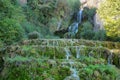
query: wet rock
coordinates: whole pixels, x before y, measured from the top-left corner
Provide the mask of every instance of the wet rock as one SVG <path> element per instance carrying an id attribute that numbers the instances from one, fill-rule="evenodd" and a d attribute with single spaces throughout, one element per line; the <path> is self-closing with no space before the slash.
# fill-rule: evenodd
<path id="1" fill-rule="evenodd" d="M 102 21 L 97 13 L 96 13 L 94 17 L 94 31 L 103 30 L 104 30 L 103 22 Z"/>

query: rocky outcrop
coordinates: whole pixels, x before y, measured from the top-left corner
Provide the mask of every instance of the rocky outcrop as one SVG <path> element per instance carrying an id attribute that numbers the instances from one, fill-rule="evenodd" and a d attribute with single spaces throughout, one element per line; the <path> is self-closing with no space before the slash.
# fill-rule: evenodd
<path id="1" fill-rule="evenodd" d="M 94 16 L 93 23 L 94 21 L 93 25 L 94 23 L 94 31 L 103 30 L 104 30 L 103 22 L 100 18 L 98 14 L 96 13 Z"/>
<path id="2" fill-rule="evenodd" d="M 94 7 L 98 8 L 100 5 L 100 3 L 104 0 L 80 0 L 80 1 L 82 5 L 82 7 Z"/>
<path id="3" fill-rule="evenodd" d="M 80 0 L 82 4 L 82 7 L 86 7 L 93 8 L 91 7 L 99 8 L 101 2 L 103 2 L 103 0 Z M 103 22 L 100 18 L 98 13 L 97 12 L 94 16 L 93 21 L 94 27 L 94 31 L 103 30 L 104 29 Z"/>

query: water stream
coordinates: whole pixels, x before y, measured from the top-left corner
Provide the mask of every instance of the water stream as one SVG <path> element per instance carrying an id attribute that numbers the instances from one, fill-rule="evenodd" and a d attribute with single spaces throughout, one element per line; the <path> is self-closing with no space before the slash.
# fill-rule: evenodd
<path id="1" fill-rule="evenodd" d="M 76 46 L 76 58 L 80 58 L 80 47 Z"/>
<path id="2" fill-rule="evenodd" d="M 77 22 L 80 24 L 82 20 L 82 15 L 83 9 L 79 10 L 79 11 L 77 15 Z"/>
<path id="3" fill-rule="evenodd" d="M 66 61 L 67 59 L 69 64 L 70 64 L 69 68 L 70 66 L 71 75 L 69 76 L 70 80 L 72 79 L 76 80 L 80 80 L 80 77 L 78 76 L 78 72 L 75 66 L 74 67 L 75 63 L 71 58 L 71 60 L 69 59 L 71 55 L 71 53 L 69 49 L 65 47 L 64 49 L 66 53 Z M 79 58 L 80 56 L 80 48 L 78 47 L 76 47 L 76 58 Z M 68 80 L 66 79 L 65 79 L 63 80 Z"/>
<path id="4" fill-rule="evenodd" d="M 112 51 L 111 49 L 110 54 L 108 57 L 108 65 L 111 64 L 112 64 L 113 59 L 112 61 L 113 53 L 113 49 Z"/>
<path id="5" fill-rule="evenodd" d="M 70 54 L 70 50 L 65 47 L 64 49 L 66 53 L 66 60 L 69 60 L 69 58 L 71 55 Z"/>
<path id="6" fill-rule="evenodd" d="M 82 19 L 82 15 L 83 9 L 80 9 L 77 15 L 77 18 L 75 22 L 74 22 L 69 26 L 68 31 L 73 35 L 75 35 L 78 31 L 79 24 L 81 23 Z"/>
<path id="7" fill-rule="evenodd" d="M 75 80 L 80 80 L 79 76 L 78 75 L 78 70 L 77 72 L 76 68 L 70 68 L 71 72 L 71 76 L 74 77 Z"/>

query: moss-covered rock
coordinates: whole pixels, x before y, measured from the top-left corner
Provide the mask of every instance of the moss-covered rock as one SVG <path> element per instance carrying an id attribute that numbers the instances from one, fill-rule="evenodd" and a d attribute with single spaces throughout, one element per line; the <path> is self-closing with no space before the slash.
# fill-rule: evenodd
<path id="1" fill-rule="evenodd" d="M 4 54 L 0 60 L 0 68 L 2 68 L 0 76 L 1 78 L 1 80 L 11 80 L 15 79 L 18 80 L 22 80 L 27 79 L 27 80 L 31 79 L 36 80 L 46 80 L 44 79 L 51 80 L 68 80 L 72 79 L 74 80 L 79 77 L 80 79 L 81 80 L 87 80 L 85 79 L 93 80 L 97 80 L 95 79 L 102 80 L 114 80 L 118 78 L 118 80 L 119 80 L 120 72 L 119 73 L 120 70 L 118 69 L 120 65 L 120 56 L 119 43 L 110 42 L 111 47 L 110 47 L 107 45 L 109 42 L 102 42 L 94 41 L 70 39 L 66 40 L 61 39 L 55 40 L 54 39 L 48 40 L 38 40 L 32 39 L 34 40 L 26 40 L 21 43 L 8 46 L 0 51 L 1 54 Z M 71 68 L 75 68 L 79 74 L 78 75 L 77 77 L 73 77 L 71 70 Z M 117 46 L 118 47 L 113 46 L 113 44 Z M 67 59 L 68 52 L 69 54 L 68 58 Z M 3 58 L 4 56 L 4 60 L 3 62 Z"/>

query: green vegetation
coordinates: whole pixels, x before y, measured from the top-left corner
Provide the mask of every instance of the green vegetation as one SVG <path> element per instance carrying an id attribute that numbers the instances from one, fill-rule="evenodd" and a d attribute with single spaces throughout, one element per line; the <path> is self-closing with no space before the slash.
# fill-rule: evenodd
<path id="1" fill-rule="evenodd" d="M 0 33 L 1 41 L 6 44 L 12 44 L 10 43 L 15 42 L 25 38 L 26 39 L 28 38 L 33 39 L 27 36 L 34 33 L 35 31 L 39 36 L 39 38 L 58 38 L 53 34 L 58 28 L 58 23 L 61 22 L 59 29 L 62 28 L 67 28 L 71 18 L 71 13 L 73 14 L 77 12 L 80 6 L 79 0 L 71 0 L 73 1 L 65 0 L 67 1 L 61 0 L 52 0 L 48 1 L 40 0 L 29 0 L 26 5 L 25 3 L 20 4 L 20 1 L 4 0 L 0 0 L 0 6 L 1 4 L 0 11 Z"/>
<path id="2" fill-rule="evenodd" d="M 80 4 L 79 0 L 70 0 L 72 1 L 66 0 L 67 1 L 61 0 L 52 0 L 48 1 L 40 0 L 29 0 L 25 5 L 24 3 L 20 4 L 20 1 L 2 0 L 0 0 L 0 6 L 1 4 L 0 13 L 0 33 L 1 41 L 6 44 L 10 44 L 14 42 L 19 41 L 22 39 L 27 39 L 46 38 L 59 38 L 54 35 L 54 33 L 56 30 L 67 29 L 70 24 L 74 21 L 75 21 L 76 16 L 75 16 L 79 10 L 80 6 Z M 92 8 L 84 7 L 83 10 L 82 18 L 82 22 L 79 26 L 79 30 L 77 34 L 71 38 L 80 38 L 92 40 L 106 40 L 119 41 L 119 20 L 120 22 L 119 15 L 119 9 L 118 11 L 119 6 L 119 2 L 116 2 L 119 0 L 114 1 L 114 3 L 109 0 L 108 0 L 104 2 L 106 3 L 101 4 L 101 7 L 97 10 L 96 8 Z M 105 30 L 101 30 L 97 31 L 97 32 L 93 30 L 94 26 L 93 22 L 93 18 L 96 13 L 96 9 L 100 16 L 104 21 L 105 25 Z M 59 37 L 63 37 L 70 34 L 65 32 L 63 33 L 57 33 L 61 36 Z M 37 37 L 31 37 L 32 35 Z"/>
<path id="3" fill-rule="evenodd" d="M 101 19 L 103 19 L 106 32 L 107 32 L 107 36 L 110 37 L 107 39 L 112 39 L 116 41 L 117 39 L 119 42 L 120 38 L 120 22 L 119 24 L 120 20 L 120 9 L 119 11 L 120 4 L 119 0 L 107 0 L 103 2 L 98 10 L 99 16 L 100 14 Z"/>
<path id="4" fill-rule="evenodd" d="M 80 37 L 84 39 L 90 39 L 88 40 L 92 39 L 92 38 L 94 35 L 92 27 L 92 24 L 90 22 L 86 22 L 82 24 L 83 27 L 80 32 Z"/>
<path id="5" fill-rule="evenodd" d="M 21 22 L 24 21 L 24 15 L 22 14 L 22 10 L 19 6 L 15 5 L 12 4 L 10 0 L 0 0 L 0 6 L 1 4 L 0 11 L 0 37 L 2 38 L 0 38 L 2 42 L 6 43 L 7 44 L 11 43 L 15 41 L 21 40 L 23 38 L 24 34 L 24 30 L 21 25 Z"/>
<path id="6" fill-rule="evenodd" d="M 0 0 L 0 80 L 58 80 L 114 80 L 120 80 L 120 4 L 119 0 L 106 0 L 102 3 L 98 9 L 94 7 L 84 7 L 80 0 Z M 96 27 L 94 19 L 96 13 L 100 15 L 101 20 L 103 20 L 105 29 L 101 29 L 100 26 L 99 20 L 96 20 Z M 82 20 L 80 24 L 78 24 L 78 12 L 83 6 L 82 16 Z M 75 31 L 78 33 L 70 32 L 68 29 L 71 24 L 76 26 L 77 30 Z M 59 39 L 61 38 L 73 38 L 71 39 Z M 115 41 L 117 42 L 110 42 Z"/>

